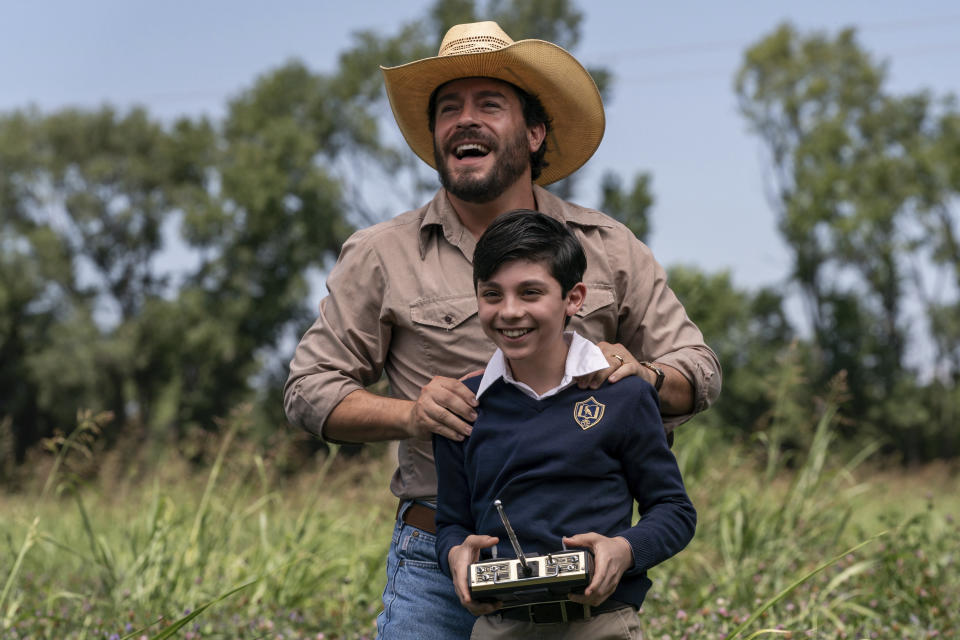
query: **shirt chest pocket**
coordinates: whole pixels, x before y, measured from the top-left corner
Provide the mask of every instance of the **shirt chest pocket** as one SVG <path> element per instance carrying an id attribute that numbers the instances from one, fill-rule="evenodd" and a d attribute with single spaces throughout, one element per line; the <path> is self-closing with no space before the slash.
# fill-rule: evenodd
<path id="1" fill-rule="evenodd" d="M 472 293 L 468 295 L 455 295 L 415 300 L 410 306 L 410 320 L 419 340 L 421 351 L 433 375 L 458 377 L 482 367 L 493 353 L 494 346 L 483 333 L 478 320 L 476 296 Z"/>
<path id="2" fill-rule="evenodd" d="M 586 283 L 587 293 L 584 303 L 571 322 L 570 328 L 593 342 L 605 341 L 610 342 L 618 342 L 618 309 L 612 287 L 606 284 L 598 283 Z"/>

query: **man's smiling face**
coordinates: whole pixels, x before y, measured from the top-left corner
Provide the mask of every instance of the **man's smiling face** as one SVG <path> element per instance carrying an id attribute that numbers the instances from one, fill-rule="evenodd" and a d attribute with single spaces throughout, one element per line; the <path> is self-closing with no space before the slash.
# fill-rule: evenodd
<path id="1" fill-rule="evenodd" d="M 508 83 L 488 78 L 466 78 L 450 82 L 440 87 L 436 94 L 434 130 L 434 151 L 437 168 L 444 188 L 456 197 L 469 202 L 482 203 L 492 201 L 520 179 L 530 180 L 530 153 L 539 147 L 543 133 L 542 125 L 527 127 L 523 113 L 523 107 L 514 89 Z"/>

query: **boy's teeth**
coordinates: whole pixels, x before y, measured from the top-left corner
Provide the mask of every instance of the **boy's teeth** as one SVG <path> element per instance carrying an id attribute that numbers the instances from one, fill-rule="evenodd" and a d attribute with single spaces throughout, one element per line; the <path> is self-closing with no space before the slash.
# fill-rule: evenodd
<path id="1" fill-rule="evenodd" d="M 512 330 L 502 330 L 502 333 L 506 336 L 511 338 L 515 338 L 519 337 L 523 335 L 529 331 L 529 329 L 516 329 Z"/>

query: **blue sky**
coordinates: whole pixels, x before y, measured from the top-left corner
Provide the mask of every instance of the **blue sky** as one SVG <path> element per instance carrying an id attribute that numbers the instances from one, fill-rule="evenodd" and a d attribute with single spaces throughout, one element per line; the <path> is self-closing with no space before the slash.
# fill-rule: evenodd
<path id="1" fill-rule="evenodd" d="M 935 95 L 960 94 L 960 4 L 943 0 L 890 1 L 810 0 L 803 2 L 694 2 L 579 2 L 585 17 L 580 45 L 572 52 L 587 66 L 606 66 L 615 72 L 614 92 L 608 102 L 606 138 L 582 174 L 575 200 L 592 207 L 598 203 L 598 180 L 605 170 L 615 170 L 626 179 L 640 171 L 652 173 L 654 197 L 652 248 L 664 265 L 689 264 L 711 271 L 729 268 L 737 285 L 749 287 L 782 283 L 790 264 L 763 193 L 764 163 L 761 146 L 737 112 L 731 84 L 746 48 L 786 20 L 805 31 L 857 27 L 861 44 L 878 59 L 889 62 L 890 90 L 899 93 L 928 89 Z M 315 71 L 333 71 L 338 53 L 351 44 L 351 33 L 364 28 L 391 34 L 400 23 L 423 15 L 430 4 L 427 0 L 326 2 L 183 1 L 89 0 L 82 2 L 25 2 L 4 0 L 0 6 L 0 112 L 33 104 L 46 111 L 68 105 L 94 107 L 106 102 L 122 108 L 140 103 L 157 117 L 223 115 L 227 98 L 250 86 L 255 76 L 297 57 Z"/>

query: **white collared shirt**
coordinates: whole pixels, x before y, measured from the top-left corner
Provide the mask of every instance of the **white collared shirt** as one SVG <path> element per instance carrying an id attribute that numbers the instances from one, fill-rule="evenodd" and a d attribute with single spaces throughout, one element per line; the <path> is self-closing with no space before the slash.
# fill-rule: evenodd
<path id="1" fill-rule="evenodd" d="M 539 395 L 530 387 L 524 383 L 514 379 L 503 352 L 498 348 L 487 364 L 476 395 L 478 399 L 494 382 L 501 378 L 516 387 L 527 395 L 537 400 L 553 396 L 574 383 L 574 378 L 592 373 L 611 366 L 598 346 L 575 332 L 564 332 L 564 338 L 569 346 L 565 364 L 564 374 L 559 385 Z"/>

